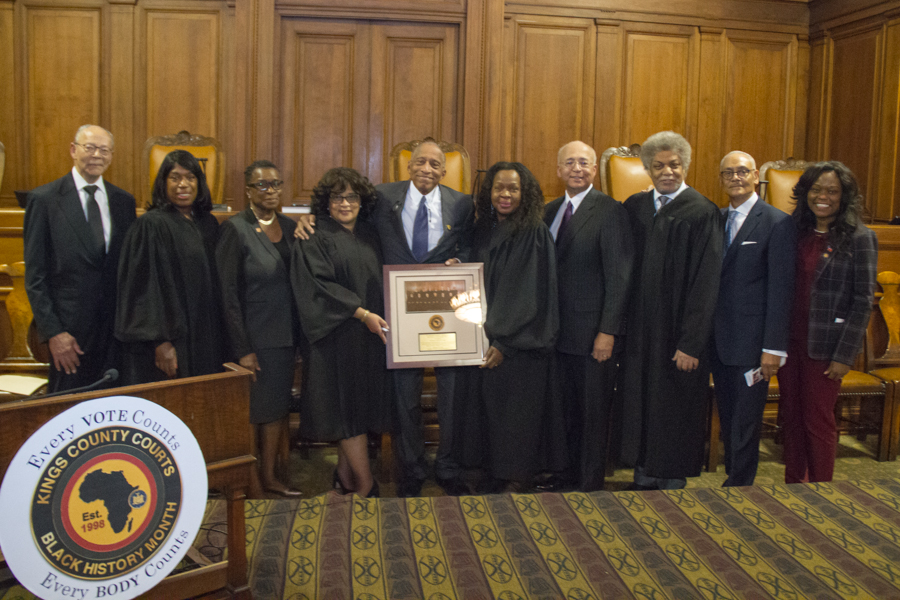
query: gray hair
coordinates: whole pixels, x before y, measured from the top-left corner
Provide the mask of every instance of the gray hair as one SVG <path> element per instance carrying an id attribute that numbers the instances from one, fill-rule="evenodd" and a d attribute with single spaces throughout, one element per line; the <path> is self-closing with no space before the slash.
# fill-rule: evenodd
<path id="1" fill-rule="evenodd" d="M 640 157 L 644 168 L 649 171 L 654 157 L 659 153 L 665 151 L 671 151 L 678 155 L 682 163 L 683 171 L 687 174 L 691 159 L 691 146 L 684 137 L 677 133 L 672 131 L 664 131 L 652 135 L 645 141 L 641 148 Z"/>
<path id="2" fill-rule="evenodd" d="M 111 142 L 111 146 L 114 147 L 114 137 L 112 133 L 108 130 L 100 126 L 90 124 L 86 124 L 79 127 L 74 137 L 74 140 L 77 141 L 78 137 L 84 133 L 88 128 L 96 127 L 101 129 L 106 132 L 109 137 Z"/>
<path id="3" fill-rule="evenodd" d="M 741 155 L 747 157 L 752 165 L 752 169 L 756 171 L 757 166 L 754 158 L 749 154 L 742 151 L 736 150 L 728 153 L 721 159 L 720 164 L 720 170 L 723 168 L 725 160 L 730 156 L 735 155 Z"/>

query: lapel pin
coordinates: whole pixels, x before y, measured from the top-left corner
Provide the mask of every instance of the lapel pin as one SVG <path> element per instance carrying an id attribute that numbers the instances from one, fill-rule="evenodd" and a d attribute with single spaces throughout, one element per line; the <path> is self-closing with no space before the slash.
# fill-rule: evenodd
<path id="1" fill-rule="evenodd" d="M 449 224 L 446 225 L 447 230 L 450 230 L 451 229 L 451 225 Z"/>
<path id="2" fill-rule="evenodd" d="M 257 227 L 255 232 L 262 233 L 262 231 L 260 227 Z"/>

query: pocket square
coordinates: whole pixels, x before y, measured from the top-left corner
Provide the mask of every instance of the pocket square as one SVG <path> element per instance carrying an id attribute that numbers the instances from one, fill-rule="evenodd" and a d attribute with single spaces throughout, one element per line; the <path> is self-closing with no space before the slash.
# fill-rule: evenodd
<path id="1" fill-rule="evenodd" d="M 757 244 L 757 242 L 755 241 L 745 241 L 740 244 L 742 245 L 750 245 Z"/>

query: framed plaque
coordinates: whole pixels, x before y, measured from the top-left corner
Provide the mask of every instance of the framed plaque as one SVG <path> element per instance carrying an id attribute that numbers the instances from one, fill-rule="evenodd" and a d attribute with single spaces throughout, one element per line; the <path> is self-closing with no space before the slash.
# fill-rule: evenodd
<path id="1" fill-rule="evenodd" d="M 486 314 L 486 300 L 481 292 L 484 288 L 483 263 L 464 263 L 451 266 L 439 264 L 403 265 L 384 265 L 385 318 L 391 328 L 387 335 L 387 365 L 388 369 L 443 366 L 480 365 L 489 346 L 483 329 L 481 316 Z"/>

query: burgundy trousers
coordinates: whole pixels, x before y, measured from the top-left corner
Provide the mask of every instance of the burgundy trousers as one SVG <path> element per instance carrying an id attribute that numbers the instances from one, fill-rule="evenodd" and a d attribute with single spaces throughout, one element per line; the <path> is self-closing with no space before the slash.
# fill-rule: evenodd
<path id="1" fill-rule="evenodd" d="M 778 372 L 784 445 L 785 483 L 823 482 L 832 481 L 837 445 L 837 435 L 834 410 L 840 388 L 842 382 L 829 379 L 824 373 L 831 361 L 812 360 L 808 355 L 805 342 L 797 343 L 791 339 L 786 363 Z"/>

